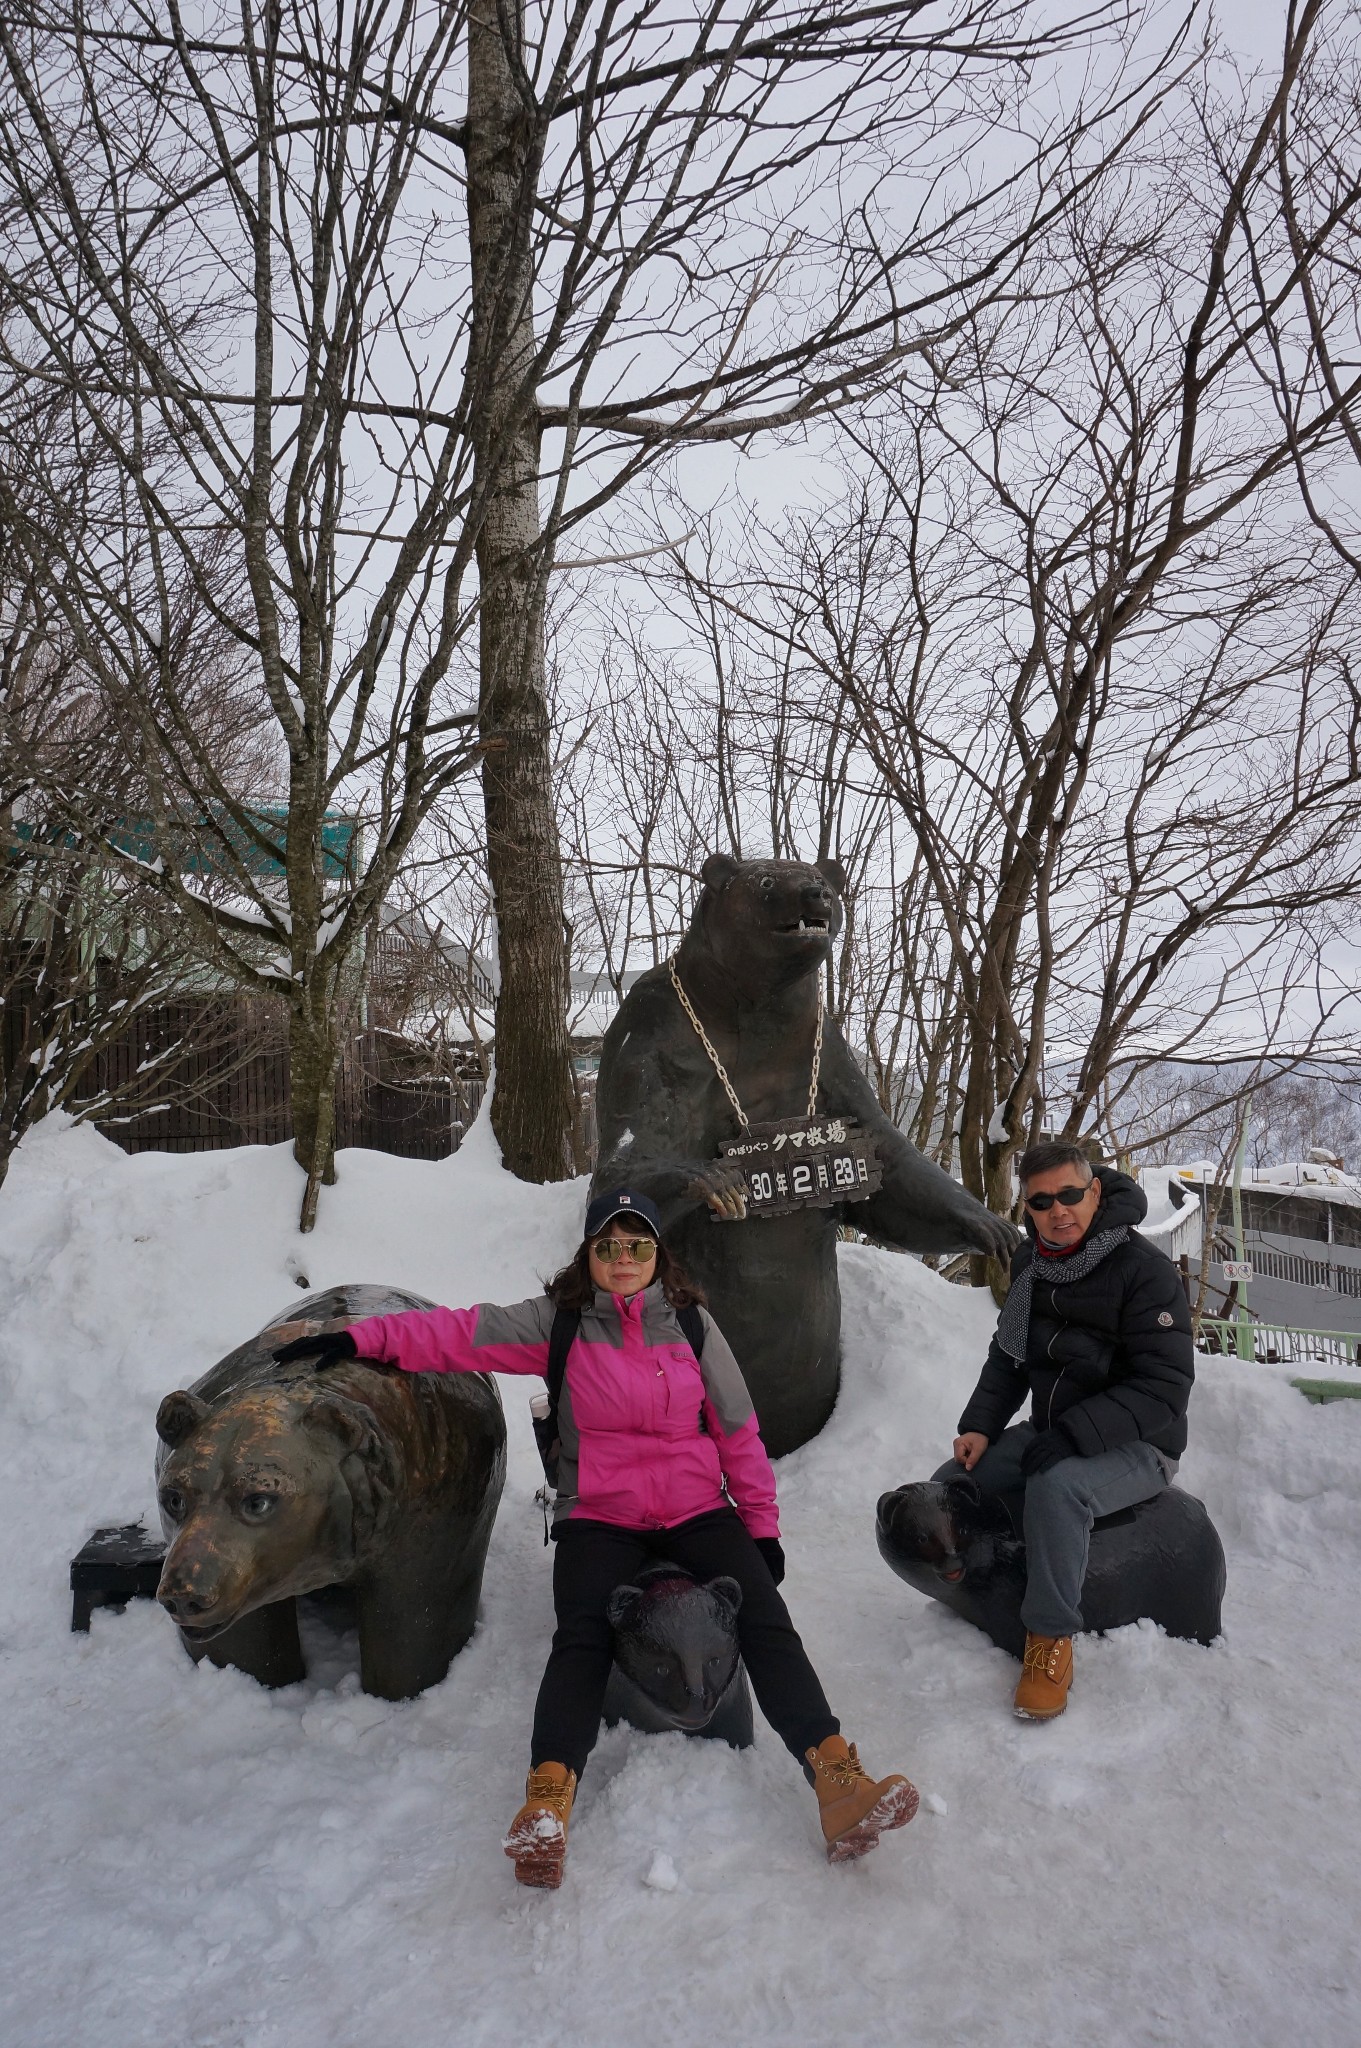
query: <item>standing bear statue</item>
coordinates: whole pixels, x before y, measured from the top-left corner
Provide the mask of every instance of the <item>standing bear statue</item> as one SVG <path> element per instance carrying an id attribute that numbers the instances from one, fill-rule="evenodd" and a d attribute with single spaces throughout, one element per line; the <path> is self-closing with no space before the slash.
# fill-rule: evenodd
<path id="1" fill-rule="evenodd" d="M 328 1290 L 288 1310 L 187 1389 L 167 1394 L 156 1415 L 158 1503 L 168 1545 L 157 1595 L 194 1658 L 235 1666 L 269 1686 L 287 1685 L 305 1676 L 295 1608 L 298 1596 L 342 1587 L 354 1604 L 363 1690 L 392 1700 L 410 1697 L 441 1680 L 475 1626 L 485 1558 L 505 1475 L 505 1428 L 499 1393 L 485 1374 L 409 1375 L 357 1358 L 318 1376 L 308 1362 L 280 1363 L 272 1354 L 288 1340 L 330 1324 L 433 1305 L 418 1296 L 379 1286 L 351 1285 Z"/>
<path id="2" fill-rule="evenodd" d="M 693 921 L 673 960 L 647 972 L 632 987 L 605 1037 L 596 1097 L 600 1152 L 592 1191 L 628 1186 L 650 1195 L 662 1214 L 665 1241 L 703 1290 L 746 1378 L 766 1446 L 777 1457 L 811 1440 L 830 1416 L 839 1386 L 840 1302 L 836 1261 L 837 1226 L 848 1220 L 885 1244 L 920 1252 L 1008 1255 L 1018 1234 L 917 1151 L 886 1117 L 835 1021 L 822 1013 L 823 977 L 842 919 L 843 874 L 835 862 L 745 861 L 715 854 L 706 861 Z M 812 1128 L 790 1137 L 780 1159 L 812 1158 L 793 1148 L 827 1134 L 820 1118 L 859 1127 L 858 1155 L 873 1162 L 872 1190 L 859 1200 L 824 1192 L 810 1205 L 754 1214 L 740 1154 L 721 1159 L 719 1149 L 767 1125 L 802 1120 Z"/>

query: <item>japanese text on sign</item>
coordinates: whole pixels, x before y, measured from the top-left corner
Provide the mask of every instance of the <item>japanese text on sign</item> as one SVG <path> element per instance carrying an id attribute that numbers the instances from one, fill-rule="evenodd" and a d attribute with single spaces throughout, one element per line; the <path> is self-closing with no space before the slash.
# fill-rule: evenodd
<path id="1" fill-rule="evenodd" d="M 785 1213 L 805 1208 L 866 1199 L 882 1186 L 882 1170 L 873 1141 L 865 1136 L 859 1125 L 847 1119 L 802 1117 L 750 1126 L 740 1137 L 722 1143 L 719 1150 L 724 1163 L 742 1173 L 749 1215 Z"/>

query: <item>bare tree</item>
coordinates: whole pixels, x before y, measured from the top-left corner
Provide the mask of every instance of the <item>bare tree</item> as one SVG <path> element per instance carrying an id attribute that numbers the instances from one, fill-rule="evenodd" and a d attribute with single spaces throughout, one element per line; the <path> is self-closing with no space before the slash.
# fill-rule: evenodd
<path id="1" fill-rule="evenodd" d="M 1255 1168 L 1321 1155 L 1355 1165 L 1361 1158 L 1361 1073 L 1325 1042 L 1310 1049 L 1285 1043 L 1267 1059 L 1228 1061 L 1210 1067 L 1151 1058 L 1131 1060 L 1129 1072 L 1111 1105 L 1105 1128 L 1117 1150 L 1152 1165 L 1233 1158 L 1245 1104 L 1250 1109 L 1248 1163 Z"/>
<path id="2" fill-rule="evenodd" d="M 839 1023 L 862 1035 L 862 984 L 880 945 L 902 928 L 898 915 L 861 922 L 862 906 L 897 886 L 876 872 L 892 809 L 882 788 L 870 794 L 853 780 L 857 745 L 849 712 L 835 704 L 825 721 L 808 702 L 792 660 L 772 676 L 755 672 L 722 604 L 671 607 L 680 627 L 698 628 L 703 658 L 683 662 L 653 640 L 658 608 L 640 616 L 636 591 L 622 591 L 591 620 L 588 606 L 577 606 L 573 619 L 600 642 L 600 680 L 579 713 L 561 718 L 562 750 L 556 770 L 564 832 L 574 942 L 583 965 L 593 966 L 621 996 L 625 969 L 654 965 L 676 946 L 688 926 L 703 862 L 717 845 L 741 853 L 748 842 L 783 859 L 836 858 L 847 878 L 841 945 L 828 970 L 828 1004 Z M 871 1064 L 886 1107 L 901 1107 L 901 1077 L 875 1058 L 879 1038 L 871 1030 Z M 879 974 L 874 1026 L 884 1026 L 889 985 Z M 891 1026 L 895 1046 L 903 1024 Z"/>
<path id="3" fill-rule="evenodd" d="M 1252 256 L 1236 279 L 1238 320 L 1291 452 L 1302 503 L 1312 524 L 1353 577 L 1361 576 L 1361 554 L 1352 507 L 1361 454 L 1361 417 L 1355 371 L 1361 332 L 1361 31 L 1354 8 L 1305 6 L 1289 0 L 1281 28 L 1285 64 L 1299 51 L 1294 90 L 1278 98 L 1269 146 L 1260 174 L 1239 192 L 1237 228 Z M 1342 431 L 1320 447 L 1308 426 L 1322 405 L 1334 408 Z"/>
<path id="4" fill-rule="evenodd" d="M 1015 147 L 999 171 L 971 167 L 975 141 L 997 148 L 997 119 L 1043 62 L 1129 22 L 1128 9 L 1101 5 L 1052 26 L 1005 0 L 891 0 L 870 12 L 799 0 L 772 10 L 715 0 L 690 21 L 585 4 L 564 14 L 503 0 L 469 29 L 466 144 L 472 317 L 470 358 L 487 377 L 475 468 L 489 487 L 480 541 L 482 726 L 508 743 L 484 764 L 488 849 L 501 956 L 495 1125 L 509 1164 L 538 1178 L 559 1170 L 568 1061 L 559 990 L 560 855 L 552 804 L 552 730 L 542 662 L 546 593 L 561 541 L 681 447 L 733 443 L 805 426 L 877 389 L 898 363 L 955 331 L 969 308 L 1007 294 L 1028 239 L 1092 174 L 1092 135 L 1135 124 L 1149 79 L 1115 62 L 1102 88 L 1065 123 L 1015 124 Z M 1034 176 L 1027 205 L 1015 201 L 1024 174 Z M 1148 67 L 1156 81 L 1169 59 L 1160 51 Z"/>
<path id="5" fill-rule="evenodd" d="M 1243 211 L 1260 184 L 1280 114 L 1298 85 L 1319 10 L 1307 8 L 1264 106 L 1204 123 L 1205 151 L 1125 165 L 1037 251 L 1031 295 L 974 321 L 904 385 L 898 417 L 842 426 L 857 454 L 831 506 L 758 538 L 741 563 L 688 565 L 698 615 L 719 603 L 776 662 L 794 650 L 825 725 L 837 698 L 852 707 L 858 744 L 916 840 L 968 1050 L 960 1074 L 959 1162 L 968 1187 L 997 1210 L 1011 1205 L 1011 1157 L 1040 1127 L 1046 1038 L 1059 1017 L 1084 1046 L 1064 1125 L 1076 1132 L 1091 1116 L 1128 1034 L 1178 1012 L 1181 1029 L 1203 1028 L 1217 1000 L 1213 980 L 1196 1003 L 1192 966 L 1231 929 L 1280 937 L 1354 892 L 1361 704 L 1351 670 L 1355 594 L 1292 512 L 1291 484 L 1301 448 L 1320 461 L 1341 434 L 1349 394 L 1320 389 L 1285 428 L 1257 403 L 1256 341 L 1238 307 L 1254 262 Z M 1290 265 L 1285 290 L 1337 226 L 1330 216 Z"/>
<path id="6" fill-rule="evenodd" d="M 409 862 L 389 898 L 370 955 L 366 1006 L 370 1028 L 395 1035 L 420 1052 L 422 1070 L 441 1076 L 460 1088 L 474 1078 L 479 1085 L 490 1079 L 495 988 L 490 897 L 482 875 L 461 876 L 452 882 L 446 867 Z"/>
<path id="7" fill-rule="evenodd" d="M 244 988 L 288 1001 L 294 1148 L 308 1175 L 302 1225 L 311 1226 L 320 1181 L 331 1175 L 335 1078 L 370 921 L 430 807 L 473 762 L 466 676 L 450 677 L 469 620 L 460 585 L 471 553 L 469 412 L 476 398 L 441 346 L 430 357 L 399 318 L 430 250 L 429 124 L 448 87 L 464 16 L 456 10 L 367 9 L 330 32 L 305 7 L 245 9 L 232 22 L 129 3 L 117 9 L 38 5 L 0 20 L 0 178 L 16 234 L 4 269 L 5 420 L 22 427 L 40 397 L 65 394 L 67 431 L 54 450 L 36 444 L 22 491 L 8 477 L 0 510 L 120 721 L 144 777 L 156 853 L 146 869 L 221 968 Z M 228 644 L 277 734 L 278 795 L 244 793 L 224 775 L 196 686 L 189 625 L 206 619 Z M 205 887 L 179 849 L 207 833 L 217 887 Z M 431 418 L 447 381 L 456 386 L 451 419 Z M 453 531 L 447 571 L 436 553 Z"/>
<path id="8" fill-rule="evenodd" d="M 170 913 L 161 892 L 110 852 L 110 842 L 136 832 L 140 793 L 134 770 L 110 743 L 102 705 L 71 653 L 58 622 L 45 617 L 38 591 L 14 575 L 13 552 L 0 541 L 0 1184 L 27 1130 L 53 1109 L 108 1125 L 168 1106 L 185 1094 L 185 1052 L 214 1078 L 226 1072 L 231 1050 L 226 1007 L 215 995 L 190 930 Z M 154 1047 L 142 1042 L 171 1002 L 193 1019 L 170 1036 L 153 1028 Z"/>
<path id="9" fill-rule="evenodd" d="M 565 1171 L 571 1109 L 560 866 L 543 650 L 546 591 L 563 539 L 680 446 L 746 442 L 842 409 L 1013 291 L 1025 247 L 1087 184 L 1113 133 L 1137 131 L 1148 77 L 1120 58 L 1128 8 L 1102 0 L 1055 27 L 1013 0 L 890 0 L 870 10 L 794 0 L 773 10 L 716 0 L 691 19 L 584 3 L 568 10 L 379 4 L 330 22 L 299 2 L 184 16 L 176 0 L 35 0 L 1 24 L 0 176 L 28 225 L 4 278 L 22 330 L 8 351 L 15 394 L 51 378 L 77 392 L 82 425 L 122 462 L 117 499 L 66 530 L 64 604 L 141 711 L 142 744 L 162 762 L 159 804 L 167 832 L 211 802 L 228 810 L 235 839 L 266 858 L 278 837 L 205 775 L 166 653 L 181 578 L 223 617 L 258 675 L 287 754 L 286 890 L 276 900 L 239 876 L 246 909 L 202 911 L 190 890 L 165 883 L 249 983 L 283 988 L 291 1005 L 297 1151 L 310 1172 L 305 1221 L 328 1163 L 338 1004 L 362 933 L 429 810 L 470 762 L 461 658 L 475 627 L 486 840 L 500 956 L 495 1127 L 512 1170 L 541 1179 Z M 1112 58 L 1083 102 L 1057 123 L 1037 68 L 1106 38 Z M 335 807 L 367 818 L 361 868 L 333 888 L 322 833 Z"/>

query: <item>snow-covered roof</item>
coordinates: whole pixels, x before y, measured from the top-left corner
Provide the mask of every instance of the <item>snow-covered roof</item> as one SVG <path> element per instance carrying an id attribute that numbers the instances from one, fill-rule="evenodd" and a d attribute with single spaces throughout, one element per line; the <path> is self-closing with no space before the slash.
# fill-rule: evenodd
<path id="1" fill-rule="evenodd" d="M 1280 1163 L 1258 1168 L 1243 1168 L 1242 1188 L 1284 1195 L 1296 1194 L 1347 1206 L 1361 1206 L 1361 1178 L 1335 1166 L 1313 1161 Z M 1230 1186 L 1233 1173 L 1210 1161 L 1198 1161 L 1191 1164 L 1163 1169 L 1169 1177 L 1195 1187 L 1206 1185 Z M 1161 1170 L 1149 1169 L 1151 1176 Z"/>

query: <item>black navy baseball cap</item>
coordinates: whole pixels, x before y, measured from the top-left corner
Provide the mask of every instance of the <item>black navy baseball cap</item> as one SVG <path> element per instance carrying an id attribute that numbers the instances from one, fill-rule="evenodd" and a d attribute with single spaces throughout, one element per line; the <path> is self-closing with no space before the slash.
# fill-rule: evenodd
<path id="1" fill-rule="evenodd" d="M 661 1238 L 661 1221 L 658 1209 L 648 1197 L 623 1187 L 598 1195 L 587 1207 L 583 1235 L 588 1239 L 598 1236 L 608 1224 L 618 1219 L 641 1223 L 655 1239 Z"/>

